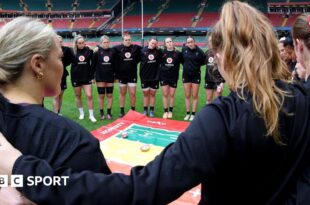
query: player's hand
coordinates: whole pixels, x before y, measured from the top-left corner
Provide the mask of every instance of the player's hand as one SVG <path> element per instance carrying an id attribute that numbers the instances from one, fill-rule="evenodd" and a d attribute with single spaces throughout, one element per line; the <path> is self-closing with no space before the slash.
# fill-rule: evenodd
<path id="1" fill-rule="evenodd" d="M 292 73 L 291 81 L 295 80 L 294 79 L 294 77 L 297 73 L 295 68 Z"/>
<path id="2" fill-rule="evenodd" d="M 217 86 L 217 92 L 220 93 L 223 91 L 224 85 L 225 84 L 221 83 Z"/>
<path id="3" fill-rule="evenodd" d="M 22 155 L 20 151 L 14 148 L 6 139 L 2 134 L 1 132 L 0 134 L 0 175 L 11 175 L 12 173 L 12 171 L 15 161 Z"/>
<path id="4" fill-rule="evenodd" d="M 0 189 L 0 204 L 3 205 L 35 205 L 35 203 L 31 201 L 24 196 L 14 188 L 10 187 L 4 187 Z"/>

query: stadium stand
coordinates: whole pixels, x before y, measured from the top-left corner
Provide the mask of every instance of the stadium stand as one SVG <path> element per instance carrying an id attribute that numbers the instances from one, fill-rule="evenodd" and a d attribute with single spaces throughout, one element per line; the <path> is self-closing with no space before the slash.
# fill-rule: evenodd
<path id="1" fill-rule="evenodd" d="M 55 11 L 68 11 L 73 10 L 73 6 L 72 8 L 73 1 L 72 0 L 68 0 L 64 1 L 66 0 L 61 1 L 57 0 L 52 0 L 51 2 L 52 6 L 52 10 Z"/>
<path id="2" fill-rule="evenodd" d="M 53 28 L 58 29 L 62 29 L 69 28 L 70 24 L 70 21 L 67 19 L 56 19 L 52 21 L 51 24 Z"/>
<path id="3" fill-rule="evenodd" d="M 114 5 L 118 3 L 118 1 L 112 0 L 103 0 L 99 1 L 97 9 L 112 9 Z"/>
<path id="4" fill-rule="evenodd" d="M 197 11 L 198 5 L 203 1 L 199 0 L 193 0 L 189 2 L 190 1 L 184 0 L 171 0 L 169 6 L 165 11 L 165 13 L 195 13 L 196 9 Z"/>
<path id="5" fill-rule="evenodd" d="M 172 14 L 161 14 L 158 21 L 154 23 L 152 27 L 158 27 L 156 28 L 165 27 L 191 27 L 192 21 L 192 17 L 196 14 L 192 13 L 174 13 Z"/>
<path id="6" fill-rule="evenodd" d="M 121 27 L 121 0 L 12 0 L 8 1 L 0 0 L 0 27 L 14 17 L 22 15 L 29 15 L 35 18 L 40 18 L 45 22 L 49 23 L 57 32 L 66 32 L 66 35 L 72 35 L 73 31 L 79 33 L 89 35 L 95 37 L 103 34 L 114 35 L 120 35 Z M 145 35 L 170 35 L 175 36 L 175 41 L 179 40 L 178 36 L 195 35 L 201 35 L 204 39 L 206 34 L 219 18 L 219 11 L 221 6 L 225 0 L 144 0 L 143 20 L 144 22 L 143 26 Z M 310 2 L 305 2 L 305 0 L 268 0 L 264 1 L 254 0 L 248 0 L 248 2 L 260 9 L 270 20 L 276 29 L 289 31 L 290 27 L 299 13 L 309 11 L 310 7 Z M 133 34 L 141 34 L 141 0 L 124 0 L 124 30 Z M 138 35 L 137 41 L 141 41 L 141 37 Z M 180 41 L 184 42 L 184 38 Z"/>
<path id="7" fill-rule="evenodd" d="M 224 2 L 224 0 L 218 0 L 216 1 L 208 1 L 208 6 L 207 4 L 206 11 L 207 13 L 212 12 L 219 12 L 220 6 L 218 5 L 222 5 Z"/>
<path id="8" fill-rule="evenodd" d="M 281 14 L 275 14 L 269 13 L 271 14 L 266 14 L 270 20 L 273 26 L 278 27 L 280 27 L 282 25 L 283 19 L 283 15 Z"/>
<path id="9" fill-rule="evenodd" d="M 199 12 L 200 9 L 199 4 L 205 1 L 198 0 L 194 0 L 189 4 L 187 0 L 168 0 L 166 1 L 144 1 L 144 26 L 150 28 L 173 27 L 171 28 L 184 27 L 191 27 L 193 22 L 193 17 L 200 15 Z M 141 28 L 141 7 L 139 3 L 133 2 L 129 10 L 124 17 L 124 28 Z M 117 24 L 110 27 L 111 28 L 121 28 L 121 23 L 118 19 Z M 200 12 L 203 13 L 203 10 Z"/>
<path id="10" fill-rule="evenodd" d="M 47 8 L 47 1 L 41 0 L 24 0 L 25 5 L 27 5 L 24 7 L 28 8 L 25 10 L 32 11 L 45 11 L 49 10 Z"/>
<path id="11" fill-rule="evenodd" d="M 90 18 L 86 19 L 77 19 L 74 24 L 73 28 L 95 28 L 99 26 L 104 23 L 107 19 L 108 18 L 98 18 L 94 20 L 93 18 Z"/>
<path id="12" fill-rule="evenodd" d="M 142 24 L 141 15 L 141 4 L 136 2 L 133 2 L 127 9 L 126 14 L 124 11 L 124 28 L 128 29 L 129 28 L 141 28 L 141 22 Z M 144 5 L 144 17 L 143 19 L 144 23 L 144 27 L 147 27 L 148 25 L 148 20 L 155 15 L 156 10 L 155 9 L 160 5 L 159 3 L 154 1 L 155 2 L 146 2 Z M 119 17 L 114 24 L 112 24 L 110 28 L 114 28 L 119 29 L 121 28 L 121 20 Z"/>
<path id="13" fill-rule="evenodd" d="M 219 13 L 217 12 L 206 12 L 204 13 L 203 13 L 198 23 L 197 22 L 197 27 L 210 27 L 214 26 L 214 25 L 219 18 Z"/>
<path id="14" fill-rule="evenodd" d="M 78 10 L 95 10 L 97 9 L 98 5 L 99 2 L 96 0 L 78 0 L 77 9 Z"/>
<path id="15" fill-rule="evenodd" d="M 5 0 L 0 0 L 0 6 L 1 10 L 11 10 L 22 11 L 23 9 L 20 4 L 20 1 L 18 0 L 9 0 L 11 1 Z"/>
<path id="16" fill-rule="evenodd" d="M 185 0 L 171 0 L 167 6 L 167 7 L 161 14 L 158 18 L 158 21 L 154 22 L 152 27 L 158 28 L 163 27 L 178 27 L 182 28 L 183 27 L 191 27 L 193 22 L 192 20 L 194 16 L 196 16 L 197 12 L 199 9 L 199 4 L 203 1 L 199 0 L 194 0 L 189 3 Z"/>

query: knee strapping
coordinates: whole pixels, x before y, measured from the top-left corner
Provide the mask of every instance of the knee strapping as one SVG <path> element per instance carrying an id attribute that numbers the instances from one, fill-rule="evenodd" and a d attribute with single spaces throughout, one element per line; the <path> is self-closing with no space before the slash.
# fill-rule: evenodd
<path id="1" fill-rule="evenodd" d="M 113 86 L 111 87 L 106 87 L 106 93 L 108 94 L 112 94 L 113 92 L 114 87 Z"/>
<path id="2" fill-rule="evenodd" d="M 104 87 L 97 87 L 98 94 L 100 95 L 104 95 L 106 92 L 106 88 Z"/>

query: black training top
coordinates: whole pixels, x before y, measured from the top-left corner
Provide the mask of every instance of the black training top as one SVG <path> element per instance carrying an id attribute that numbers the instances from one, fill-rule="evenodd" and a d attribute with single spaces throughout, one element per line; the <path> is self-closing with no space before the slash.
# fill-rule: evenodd
<path id="1" fill-rule="evenodd" d="M 63 54 L 62 59 L 63 69 L 64 69 L 63 73 L 63 77 L 65 77 L 69 75 L 69 74 L 66 68 L 68 66 L 72 63 L 73 58 L 73 54 L 71 48 L 69 47 L 63 46 L 61 47 L 62 49 Z"/>
<path id="2" fill-rule="evenodd" d="M 166 49 L 162 51 L 162 58 L 160 68 L 159 80 L 172 81 L 177 81 L 179 77 L 179 75 L 180 63 L 183 62 L 182 59 L 182 54 L 178 51 L 177 50 L 169 51 Z"/>
<path id="3" fill-rule="evenodd" d="M 95 175 L 91 172 L 73 173 L 69 170 L 55 171 L 43 161 L 31 156 L 22 156 L 17 160 L 13 169 L 13 174 L 36 175 L 70 175 L 68 187 L 23 187 L 17 189 L 24 193 L 32 200 L 40 204 L 72 204 L 76 203 L 83 204 L 158 204 L 162 205 L 176 199 L 184 192 L 202 182 L 202 196 L 200 204 L 218 205 L 227 204 L 250 205 L 273 204 L 283 204 L 291 192 L 303 192 L 296 185 L 299 177 L 309 163 L 310 151 L 310 105 L 309 90 L 298 86 L 284 83 L 278 83 L 284 90 L 290 93 L 291 97 L 286 97 L 282 111 L 279 115 L 279 129 L 285 146 L 277 145 L 271 137 L 266 136 L 265 122 L 254 112 L 251 98 L 249 95 L 246 101 L 239 98 L 237 94 L 232 91 L 228 97 L 220 97 L 203 108 L 197 115 L 185 132 L 180 135 L 175 143 L 170 145 L 158 156 L 151 162 L 144 167 L 136 167 L 131 170 L 130 176 L 122 174 L 102 175 Z M 310 194 L 306 194 L 302 197 L 310 199 Z M 304 176 L 309 179 L 309 175 Z"/>
<path id="4" fill-rule="evenodd" d="M 105 162 L 97 140 L 86 130 L 76 123 L 47 110 L 39 105 L 22 104 L 24 105 L 10 103 L 2 96 L 0 96 L 0 130 L 11 144 L 25 154 L 30 154 L 44 159 L 48 162 L 55 168 L 60 167 L 66 167 L 71 168 L 76 171 L 90 170 L 96 172 L 111 173 Z"/>
<path id="5" fill-rule="evenodd" d="M 91 63 L 93 52 L 90 48 L 86 46 L 82 49 L 77 49 L 77 53 L 74 56 L 74 57 L 71 68 L 71 81 L 74 82 L 88 82 L 94 79 L 94 70 L 92 70 Z"/>
<path id="6" fill-rule="evenodd" d="M 98 46 L 98 51 L 94 52 L 93 56 L 92 65 L 93 69 L 95 72 L 95 78 L 97 82 L 112 82 L 114 81 L 115 71 L 115 59 L 114 50 L 110 48 L 106 49 L 101 48 L 103 47 Z"/>
<path id="7" fill-rule="evenodd" d="M 140 53 L 141 47 L 137 45 L 131 45 L 127 47 L 123 45 L 119 45 L 112 48 L 115 50 L 116 56 L 116 77 L 119 79 L 137 79 L 137 65 L 140 61 Z"/>
<path id="8" fill-rule="evenodd" d="M 210 49 L 208 49 L 205 54 L 206 54 L 206 67 L 205 78 L 205 82 L 213 82 L 217 84 L 218 86 L 220 83 L 224 83 L 225 81 L 219 72 L 218 69 L 216 62 L 215 63 L 214 52 Z"/>
<path id="9" fill-rule="evenodd" d="M 185 73 L 190 76 L 200 74 L 200 70 L 201 66 L 205 64 L 205 61 L 206 57 L 203 51 L 197 45 L 195 49 L 190 49 L 190 48 L 186 46 L 182 48 L 182 52 L 184 61 L 183 66 L 183 73 Z"/>
<path id="10" fill-rule="evenodd" d="M 146 82 L 159 80 L 159 67 L 161 59 L 161 51 L 158 49 L 149 49 L 148 47 L 144 47 L 141 51 L 141 55 L 140 72 L 140 76 L 141 82 Z"/>

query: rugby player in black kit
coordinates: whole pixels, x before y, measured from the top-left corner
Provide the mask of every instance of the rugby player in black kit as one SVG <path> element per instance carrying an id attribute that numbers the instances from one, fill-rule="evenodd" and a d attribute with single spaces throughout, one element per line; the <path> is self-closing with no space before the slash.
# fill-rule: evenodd
<path id="1" fill-rule="evenodd" d="M 217 97 L 222 95 L 222 93 L 224 86 L 225 81 L 219 72 L 215 61 L 214 54 L 213 50 L 209 47 L 205 54 L 206 54 L 206 64 L 205 81 L 205 85 L 204 87 L 206 91 L 206 104 L 210 103 L 213 99 L 213 93 Z M 209 37 L 209 43 L 211 39 Z"/>
<path id="2" fill-rule="evenodd" d="M 97 86 L 98 98 L 100 113 L 101 120 L 105 119 L 104 111 L 103 106 L 104 108 L 104 97 L 106 96 L 108 100 L 107 109 L 107 119 L 112 119 L 111 111 L 113 102 L 113 93 L 115 74 L 115 54 L 113 49 L 109 48 L 110 41 L 108 36 L 103 35 L 100 39 L 100 45 L 96 49 L 93 55 L 92 64 L 93 69 L 95 72 L 95 78 Z"/>
<path id="3" fill-rule="evenodd" d="M 89 110 L 89 119 L 92 123 L 97 121 L 94 116 L 93 109 L 92 86 L 94 79 L 94 71 L 91 66 L 91 61 L 93 52 L 85 43 L 84 37 L 80 36 L 77 36 L 74 41 L 73 49 L 74 57 L 71 68 L 71 83 L 74 88 L 75 96 L 76 103 L 80 113 L 79 119 L 81 120 L 84 119 L 84 114 L 82 102 L 81 97 L 82 92 L 81 91 L 83 87 L 84 92 L 87 98 L 87 102 Z"/>
<path id="4" fill-rule="evenodd" d="M 137 72 L 137 65 L 140 61 L 140 53 L 141 47 L 137 45 L 132 44 L 131 37 L 128 33 L 123 36 L 123 44 L 114 47 L 116 55 L 116 77 L 119 81 L 120 89 L 120 117 L 124 116 L 125 112 L 124 108 L 127 89 L 129 90 L 131 109 L 135 110 L 136 98 L 136 94 Z"/>
<path id="5" fill-rule="evenodd" d="M 63 41 L 62 37 L 58 35 L 58 36 L 61 46 L 63 54 L 62 58 L 63 68 L 63 73 L 61 83 L 61 91 L 59 95 L 53 97 L 53 111 L 58 114 L 60 114 L 60 112 L 62 104 L 63 96 L 65 89 L 67 89 L 67 83 L 66 79 L 69 74 L 66 68 L 68 66 L 71 64 L 73 57 L 73 53 L 71 48 L 63 45 Z"/>
<path id="6" fill-rule="evenodd" d="M 179 75 L 180 64 L 182 61 L 182 55 L 179 51 L 175 50 L 172 39 L 173 38 L 169 37 L 164 40 L 164 44 L 165 48 L 162 52 L 162 56 L 160 68 L 159 78 L 160 84 L 162 88 L 162 96 L 164 111 L 163 117 L 164 119 L 171 118 L 173 117 L 174 97 L 177 86 Z M 169 104 L 168 101 L 168 96 L 169 98 Z M 169 105 L 169 110 L 168 108 Z"/>
<path id="7" fill-rule="evenodd" d="M 148 46 L 143 48 L 141 51 L 140 77 L 141 81 L 141 86 L 143 91 L 144 99 L 143 97 L 144 110 L 143 114 L 146 115 L 150 114 L 149 115 L 150 117 L 154 117 L 154 112 L 155 98 L 156 92 L 159 86 L 159 67 L 161 59 L 161 52 L 157 47 L 158 40 L 156 38 L 152 37 L 151 37 L 148 42 Z M 150 107 L 150 111 L 148 114 L 148 107 Z"/>
<path id="8" fill-rule="evenodd" d="M 198 101 L 198 97 L 199 87 L 201 80 L 201 73 L 200 69 L 203 64 L 204 66 L 206 56 L 205 55 L 203 51 L 196 44 L 194 38 L 190 36 L 186 40 L 186 45 L 183 47 L 182 52 L 184 61 L 183 66 L 183 77 L 182 75 L 185 94 L 186 114 L 186 115 L 183 120 L 187 120 L 191 121 L 194 119 L 197 107 Z M 193 98 L 192 107 L 192 112 L 190 112 L 190 103 L 191 97 Z"/>

